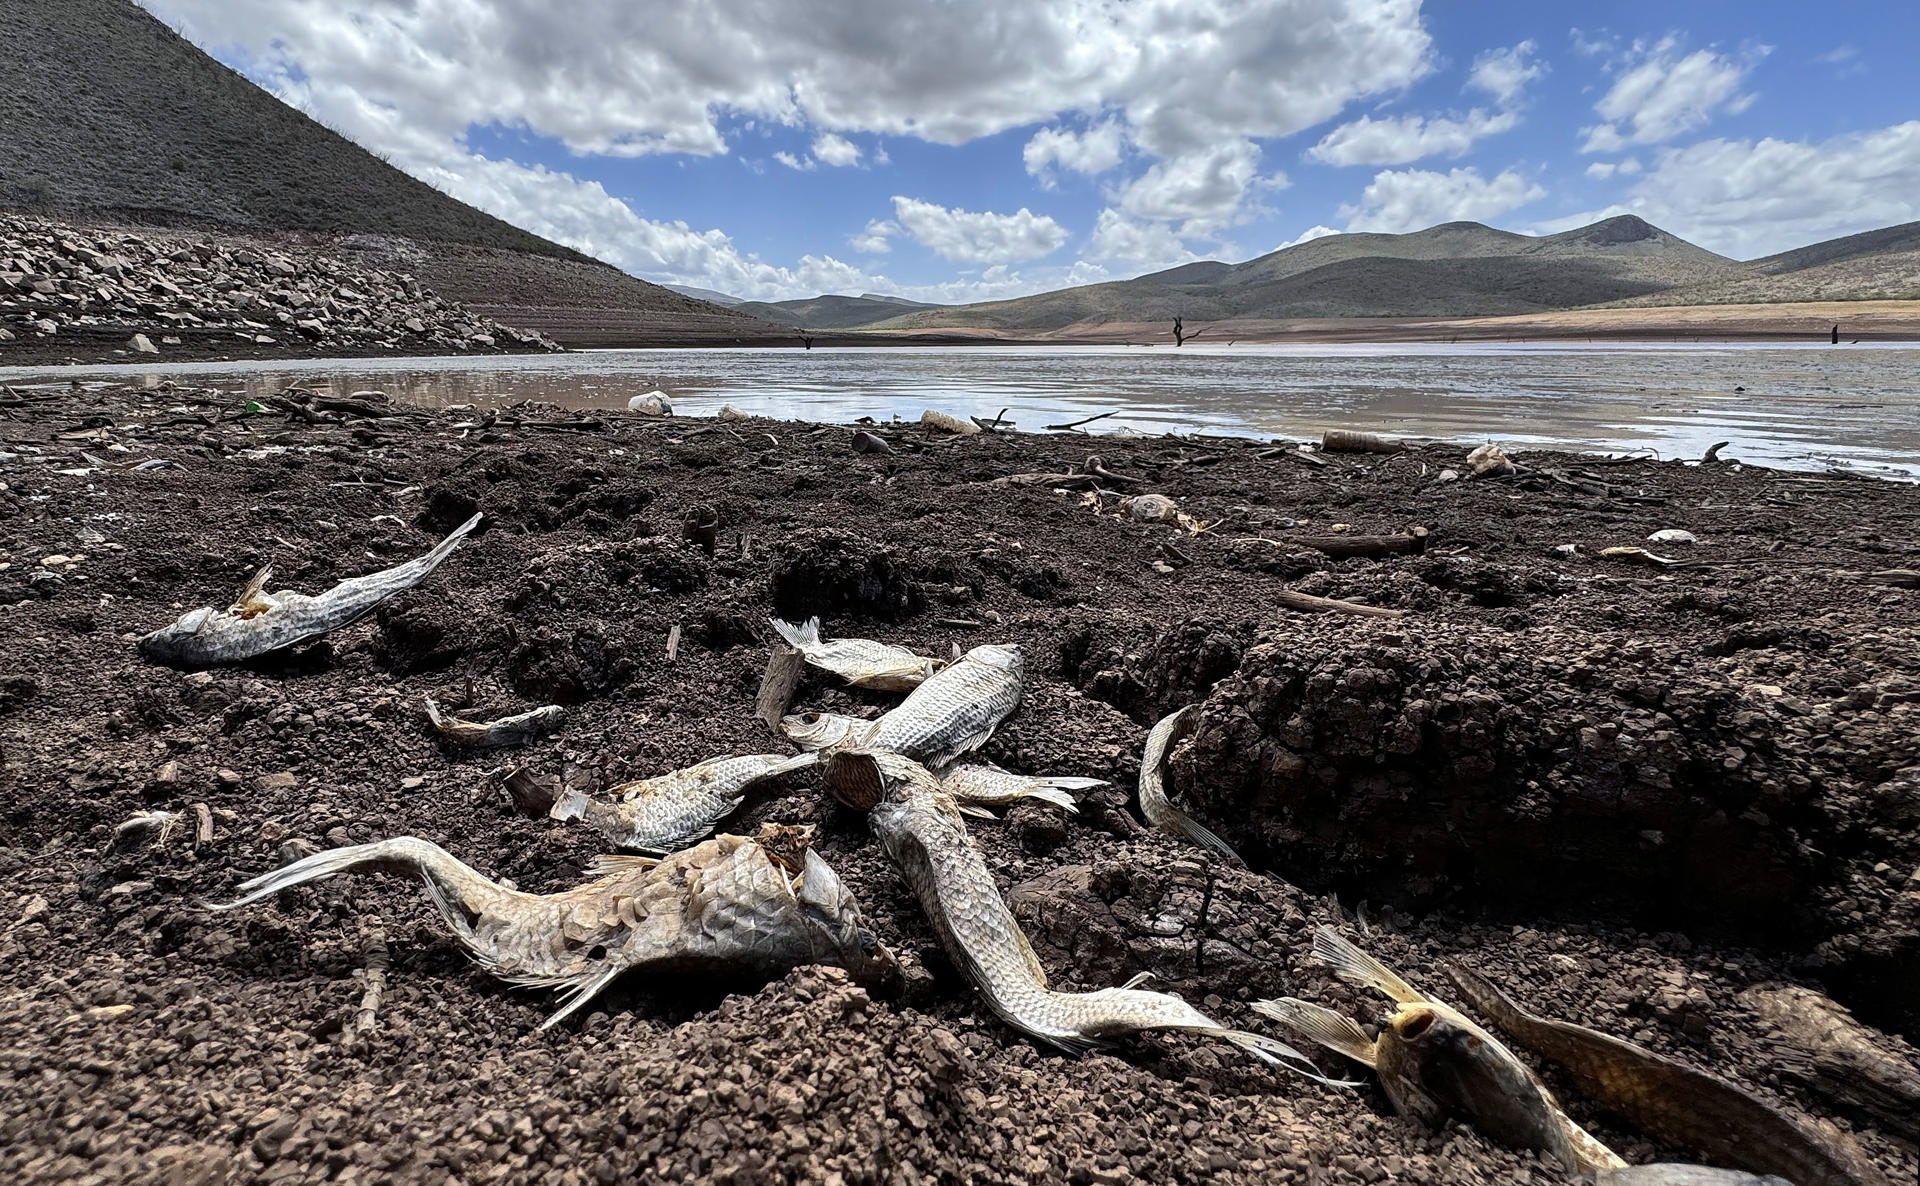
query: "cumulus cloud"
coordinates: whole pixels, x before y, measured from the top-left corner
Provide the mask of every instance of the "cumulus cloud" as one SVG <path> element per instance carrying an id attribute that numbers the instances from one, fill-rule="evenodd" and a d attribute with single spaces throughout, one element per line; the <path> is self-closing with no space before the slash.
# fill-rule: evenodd
<path id="1" fill-rule="evenodd" d="M 1485 51 L 1476 58 L 1467 85 L 1490 95 L 1502 108 L 1514 106 L 1520 100 L 1527 85 L 1543 76 L 1548 69 L 1545 63 L 1538 60 L 1536 42 L 1525 40 L 1513 46 Z"/>
<path id="2" fill-rule="evenodd" d="M 1119 196 L 1119 209 L 1133 218 L 1180 222 L 1182 237 L 1211 236 L 1249 214 L 1244 204 L 1253 187 L 1281 188 L 1288 184 L 1284 175 L 1277 173 L 1263 178 L 1258 175 L 1260 148 L 1251 141 L 1241 138 L 1158 162 L 1124 188 Z"/>
<path id="3" fill-rule="evenodd" d="M 1514 170 L 1507 170 L 1488 180 L 1470 167 L 1444 173 L 1424 170 L 1383 171 L 1376 174 L 1357 204 L 1341 207 L 1340 214 L 1349 221 L 1346 230 L 1401 233 L 1418 230 L 1440 223 L 1463 220 L 1484 221 L 1499 216 L 1544 196 L 1546 191 Z"/>
<path id="4" fill-rule="evenodd" d="M 1004 264 L 1042 257 L 1060 248 L 1069 238 L 1067 229 L 1049 216 L 1036 215 L 1024 206 L 1014 214 L 965 211 L 906 196 L 893 197 L 895 220 L 907 235 L 944 258 L 965 263 Z"/>
<path id="5" fill-rule="evenodd" d="M 903 232 L 900 224 L 888 220 L 873 219 L 868 221 L 863 231 L 851 238 L 850 242 L 855 250 L 867 254 L 881 254 L 891 251 L 891 237 Z"/>
<path id="6" fill-rule="evenodd" d="M 833 167 L 849 167 L 857 164 L 861 158 L 861 149 L 851 141 L 842 136 L 828 132 L 815 137 L 811 148 L 812 156 L 821 163 Z"/>
<path id="7" fill-rule="evenodd" d="M 1195 252 L 1165 223 L 1131 219 L 1117 209 L 1109 208 L 1102 211 L 1084 253 L 1087 259 L 1124 265 L 1128 275 L 1160 270 L 1204 258 Z"/>
<path id="8" fill-rule="evenodd" d="M 1126 135 L 1118 120 L 1109 119 L 1079 132 L 1057 127 L 1044 128 L 1035 134 L 1023 148 L 1023 158 L 1027 172 L 1039 179 L 1043 187 L 1052 188 L 1054 167 L 1095 176 L 1118 165 L 1122 159 Z"/>
<path id="9" fill-rule="evenodd" d="M 1345 233 L 1338 229 L 1323 225 L 1316 225 L 1304 231 L 1293 239 L 1278 245 L 1274 250 L 1281 250 L 1325 237 Z"/>
<path id="10" fill-rule="evenodd" d="M 1406 163 L 1436 155 L 1461 156 L 1480 138 L 1510 130 L 1518 123 L 1518 116 L 1508 111 L 1491 113 L 1477 108 L 1459 119 L 1411 115 L 1381 119 L 1365 116 L 1334 129 L 1307 151 L 1311 158 L 1333 165 L 1377 165 Z"/>
<path id="11" fill-rule="evenodd" d="M 1748 71 L 1770 50 L 1759 46 L 1738 60 L 1705 48 L 1682 55 L 1680 39 L 1670 35 L 1655 43 L 1635 42 L 1610 88 L 1594 107 L 1605 122 L 1585 129 L 1584 152 L 1615 152 L 1632 145 L 1657 144 L 1705 126 L 1717 113 L 1737 114 L 1750 106 L 1756 96 L 1741 90 Z"/>
<path id="12" fill-rule="evenodd" d="M 1638 158 L 1628 157 L 1616 162 L 1594 162 L 1588 165 L 1585 172 L 1588 177 L 1603 180 L 1610 179 L 1617 174 L 1621 176 L 1631 176 L 1639 174 L 1643 168 Z"/>
<path id="13" fill-rule="evenodd" d="M 773 154 L 773 160 L 793 170 L 809 170 L 815 167 L 814 161 L 810 159 L 802 159 L 787 151 L 778 151 Z"/>

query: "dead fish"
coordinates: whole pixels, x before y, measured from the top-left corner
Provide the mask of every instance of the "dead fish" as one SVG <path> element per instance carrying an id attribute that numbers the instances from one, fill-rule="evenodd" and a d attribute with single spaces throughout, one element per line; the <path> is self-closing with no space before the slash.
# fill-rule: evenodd
<path id="1" fill-rule="evenodd" d="M 780 725 L 782 733 L 795 744 L 808 751 L 816 751 L 843 744 L 860 746 L 877 721 L 829 713 L 807 712 L 782 716 Z"/>
<path id="2" fill-rule="evenodd" d="M 815 616 L 800 626 L 769 618 L 771 627 L 810 664 L 836 675 L 855 685 L 885 691 L 911 691 L 946 664 L 942 661 L 921 656 L 905 649 L 870 640 L 845 638 L 829 642 L 821 640 L 819 619 Z"/>
<path id="3" fill-rule="evenodd" d="M 1177 520 L 1179 512 L 1173 500 L 1162 494 L 1143 494 L 1123 500 L 1121 505 L 1131 519 L 1138 522 L 1155 523 L 1171 523 Z"/>
<path id="4" fill-rule="evenodd" d="M 987 807 L 1003 806 L 1022 799 L 1033 799 L 1053 804 L 1069 812 L 1078 812 L 1078 805 L 1073 793 L 1107 785 L 1106 780 L 1086 777 L 1021 775 L 989 764 L 952 766 L 939 773 L 939 786 L 961 803 Z"/>
<path id="5" fill-rule="evenodd" d="M 157 810 L 139 810 L 115 827 L 109 846 L 109 852 L 118 853 L 127 852 L 151 845 L 163 849 L 179 831 L 184 819 L 183 813 Z"/>
<path id="6" fill-rule="evenodd" d="M 1602 1173 L 1595 1179 L 1600 1186 L 1796 1186 L 1785 1179 L 1770 1175 L 1758 1176 L 1741 1171 L 1674 1163 L 1656 1163 L 1627 1167 Z"/>
<path id="7" fill-rule="evenodd" d="M 431 696 L 426 696 L 425 706 L 431 724 L 438 733 L 459 744 L 480 747 L 501 747 L 525 744 L 557 728 L 564 721 L 565 709 L 556 705 L 544 706 L 489 722 L 474 723 L 445 715 Z"/>
<path id="8" fill-rule="evenodd" d="M 895 708 L 879 718 L 864 744 L 870 748 L 889 750 L 930 765 L 941 766 L 985 744 L 999 724 L 1019 705 L 1024 675 L 1024 655 L 1017 645 L 987 645 L 973 648 L 958 661 L 929 677 Z"/>
<path id="9" fill-rule="evenodd" d="M 1567 1118 L 1529 1069 L 1496 1039 L 1459 1012 L 1423 994 L 1327 926 L 1316 932 L 1311 950 L 1343 980 L 1374 989 L 1392 998 L 1399 1006 L 1373 1040 L 1350 1018 L 1333 1010 L 1294 998 L 1257 1001 L 1252 1008 L 1327 1047 L 1374 1069 L 1395 1109 L 1434 1130 L 1452 1118 L 1467 1122 L 1505 1147 L 1549 1153 L 1571 1172 L 1597 1172 L 1626 1164 Z"/>
<path id="10" fill-rule="evenodd" d="M 1137 989 L 1138 978 L 1127 986 L 1082 993 L 1050 991 L 1046 972 L 1001 895 L 981 853 L 972 840 L 953 800 L 924 769 L 895 780 L 881 771 L 877 755 L 836 755 L 837 759 L 866 765 L 869 778 L 885 787 L 884 796 L 868 817 L 874 834 L 923 907 L 944 950 L 998 1016 L 1015 1029 L 1068 1051 L 1082 1051 L 1143 1030 L 1174 1030 L 1203 1034 L 1228 1041 L 1269 1063 L 1314 1073 L 1304 1056 L 1284 1043 L 1219 1024 L 1175 995 Z"/>
<path id="11" fill-rule="evenodd" d="M 1224 840 L 1172 805 L 1166 794 L 1164 781 L 1167 762 L 1172 748 L 1190 729 L 1197 718 L 1198 708 L 1190 705 L 1164 718 L 1155 725 L 1148 735 L 1142 761 L 1139 788 L 1139 799 L 1142 812 L 1151 826 L 1164 833 L 1185 839 L 1212 852 L 1233 864 L 1245 867 L 1245 863 Z"/>
<path id="12" fill-rule="evenodd" d="M 1517 468 L 1502 447 L 1496 444 L 1488 443 L 1477 447 L 1468 454 L 1466 461 L 1474 477 L 1489 477 L 1506 476 L 1517 472 Z"/>
<path id="13" fill-rule="evenodd" d="M 514 984 L 563 990 L 567 1004 L 540 1027 L 545 1030 L 579 1009 L 628 970 L 767 977 L 806 963 L 838 964 L 866 983 L 883 984 L 898 971 L 890 955 L 865 926 L 857 903 L 825 861 L 810 848 L 806 830 L 768 825 L 754 839 L 725 835 L 660 861 L 637 857 L 610 858 L 592 881 L 560 893 L 539 895 L 506 888 L 480 874 L 431 842 L 410 836 L 324 851 L 243 883 L 239 900 L 210 908 L 231 911 L 294 887 L 359 868 L 422 877 L 431 900 L 456 937 L 488 972 Z"/>
<path id="14" fill-rule="evenodd" d="M 617 801 L 594 800 L 583 790 L 571 789 L 560 795 L 550 812 L 551 818 L 563 821 L 581 819 L 621 847 L 654 851 L 672 851 L 706 836 L 723 819 L 738 808 L 752 784 L 815 764 L 819 756 L 808 752 L 797 756 L 759 755 L 721 757 L 663 775 L 616 786 L 609 792 Z"/>
<path id="15" fill-rule="evenodd" d="M 957 435 L 975 435 L 981 432 L 980 427 L 968 420 L 964 420 L 936 410 L 928 409 L 922 413 L 921 422 L 926 428 Z"/>
<path id="16" fill-rule="evenodd" d="M 310 596 L 290 591 L 264 592 L 273 568 L 262 567 L 231 606 L 221 611 L 209 607 L 192 610 L 173 624 L 143 637 L 137 645 L 147 658 L 176 666 L 201 667 L 240 662 L 322 636 L 360 619 L 384 601 L 420 583 L 451 554 L 484 517 L 477 513 L 422 557 L 388 569 L 343 581 L 320 595 Z"/>
<path id="17" fill-rule="evenodd" d="M 1664 544 L 1695 544 L 1699 542 L 1698 537 L 1691 532 L 1683 529 L 1663 529 L 1655 532 L 1647 537 L 1648 542 Z"/>
<path id="18" fill-rule="evenodd" d="M 1523 1046 L 1565 1069 L 1586 1094 L 1655 1136 L 1750 1172 L 1783 1176 L 1799 1186 L 1880 1186 L 1887 1181 L 1838 1129 L 1820 1133 L 1800 1125 L 1743 1088 L 1633 1044 L 1576 1024 L 1543 1018 L 1525 1011 L 1484 978 L 1457 966 L 1446 971 L 1465 1000 Z"/>
<path id="19" fill-rule="evenodd" d="M 1601 549 L 1597 554 L 1604 558 L 1617 559 L 1663 567 L 1677 566 L 1686 562 L 1656 554 L 1643 548 L 1632 546 L 1618 546 Z"/>

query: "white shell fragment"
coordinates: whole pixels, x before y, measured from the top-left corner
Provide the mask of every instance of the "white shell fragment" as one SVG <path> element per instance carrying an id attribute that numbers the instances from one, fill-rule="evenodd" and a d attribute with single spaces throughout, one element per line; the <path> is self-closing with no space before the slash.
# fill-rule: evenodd
<path id="1" fill-rule="evenodd" d="M 1648 542 L 1667 544 L 1695 544 L 1699 542 L 1698 538 L 1691 532 L 1681 529 L 1663 529 L 1652 534 L 1648 537 Z"/>

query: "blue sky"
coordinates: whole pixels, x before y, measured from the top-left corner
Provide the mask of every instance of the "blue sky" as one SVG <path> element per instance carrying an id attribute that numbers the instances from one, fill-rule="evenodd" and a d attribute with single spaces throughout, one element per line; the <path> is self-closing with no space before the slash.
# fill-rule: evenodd
<path id="1" fill-rule="evenodd" d="M 464 200 L 649 278 L 766 299 L 876 290 L 936 301 L 982 300 L 1138 274 L 1199 258 L 1245 260 L 1310 235 L 1359 230 L 1405 231 L 1460 217 L 1540 233 L 1627 211 L 1738 259 L 1920 217 L 1920 94 L 1911 67 L 1920 45 L 1920 4 L 1630 3 L 1587 5 L 1493 2 L 1423 5 L 1414 0 L 748 0 L 568 0 L 141 0 L 190 39 L 327 124 Z"/>

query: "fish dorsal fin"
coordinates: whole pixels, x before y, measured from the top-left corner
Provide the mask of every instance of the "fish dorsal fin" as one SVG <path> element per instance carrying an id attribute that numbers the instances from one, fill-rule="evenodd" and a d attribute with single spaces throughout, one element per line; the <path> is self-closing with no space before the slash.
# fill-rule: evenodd
<path id="1" fill-rule="evenodd" d="M 597 878 L 650 869 L 659 864 L 661 859 L 655 857 L 629 854 L 601 854 L 591 859 L 586 870 L 588 876 Z"/>
<path id="2" fill-rule="evenodd" d="M 1289 997 L 1256 1001 L 1251 1008 L 1327 1048 L 1371 1068 L 1376 1066 L 1376 1046 L 1355 1021 L 1344 1015 L 1320 1005 Z"/>
<path id="3" fill-rule="evenodd" d="M 273 608 L 273 604 L 262 596 L 266 582 L 271 578 L 273 570 L 271 564 L 260 568 L 241 591 L 231 607 L 231 611 L 244 618 L 252 618 Z"/>
<path id="4" fill-rule="evenodd" d="M 1428 998 L 1408 984 L 1394 972 L 1347 940 L 1329 927 L 1323 926 L 1316 929 L 1312 946 L 1313 955 L 1330 966 L 1339 978 L 1353 984 L 1374 988 L 1402 1004 L 1424 1003 Z"/>

